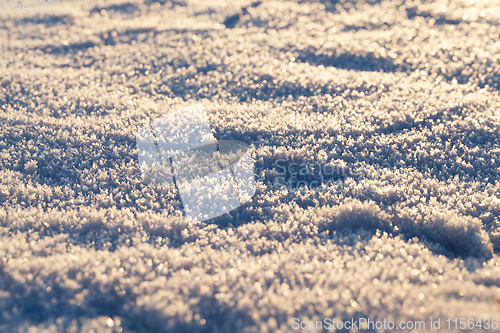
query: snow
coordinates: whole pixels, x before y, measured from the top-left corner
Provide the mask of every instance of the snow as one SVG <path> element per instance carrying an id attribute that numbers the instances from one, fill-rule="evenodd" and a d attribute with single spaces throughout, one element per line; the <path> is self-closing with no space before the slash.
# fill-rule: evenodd
<path id="1" fill-rule="evenodd" d="M 294 317 L 303 320 L 367 318 L 393 321 L 459 318 L 500 318 L 494 299 L 500 297 L 500 2 L 496 1 L 297 1 L 94 1 L 54 1 L 54 11 L 41 13 L 0 11 L 0 319 L 1 332 L 291 332 Z M 192 225 L 184 217 L 181 199 L 175 188 L 163 188 L 142 181 L 135 138 L 140 129 L 164 114 L 203 102 L 215 139 L 244 141 L 251 148 L 255 165 L 256 195 L 230 214 Z M 276 187 L 278 167 L 303 164 L 329 166 L 338 171 L 320 185 L 297 188 Z"/>

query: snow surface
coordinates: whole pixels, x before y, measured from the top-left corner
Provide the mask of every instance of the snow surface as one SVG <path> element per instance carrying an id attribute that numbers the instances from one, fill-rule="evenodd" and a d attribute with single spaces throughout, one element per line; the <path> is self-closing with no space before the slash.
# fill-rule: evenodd
<path id="1" fill-rule="evenodd" d="M 205 0 L 55 1 L 53 12 L 0 12 L 0 332 L 292 332 L 292 318 L 303 320 L 370 318 L 374 320 L 425 320 L 432 318 L 499 318 L 500 314 L 493 301 L 500 293 L 500 1 L 351 1 L 226 1 Z M 204 103 L 216 139 L 245 141 L 253 150 L 258 193 L 235 213 L 191 226 L 182 215 L 182 205 L 175 190 L 167 190 L 143 183 L 138 163 L 135 139 L 138 129 L 162 114 L 200 102 Z M 342 171 L 331 176 L 333 183 L 287 190 L 276 186 L 277 163 L 288 166 L 319 163 Z"/>

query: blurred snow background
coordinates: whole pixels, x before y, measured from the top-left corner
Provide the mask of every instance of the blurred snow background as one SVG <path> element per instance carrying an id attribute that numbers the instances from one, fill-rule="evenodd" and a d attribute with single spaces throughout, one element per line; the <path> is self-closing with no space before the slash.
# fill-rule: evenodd
<path id="1" fill-rule="evenodd" d="M 291 332 L 292 319 L 311 320 L 369 317 L 373 320 L 426 320 L 430 318 L 492 318 L 500 316 L 491 299 L 500 294 L 500 46 L 500 1 L 306 1 L 214 1 L 196 0 L 88 1 L 54 1 L 52 12 L 0 12 L 0 332 Z M 205 104 L 216 138 L 241 140 L 253 147 L 258 183 L 257 193 L 250 202 L 233 213 L 203 224 L 189 225 L 182 216 L 182 206 L 177 193 L 143 185 L 137 161 L 134 135 L 144 124 L 162 114 L 199 102 Z M 276 189 L 274 174 L 278 160 L 288 163 L 320 163 L 348 170 L 341 189 L 329 185 L 290 191 Z"/>

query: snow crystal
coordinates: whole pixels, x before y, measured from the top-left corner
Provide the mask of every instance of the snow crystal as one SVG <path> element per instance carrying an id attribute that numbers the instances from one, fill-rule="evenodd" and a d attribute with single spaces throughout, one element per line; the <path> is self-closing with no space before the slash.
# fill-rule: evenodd
<path id="1" fill-rule="evenodd" d="M 500 290 L 500 51 L 500 5 L 494 2 L 434 1 L 305 1 L 93 0 L 85 1 L 55 1 L 52 12 L 0 12 L 0 332 L 291 332 L 293 318 L 308 320 L 366 318 L 397 321 L 436 318 L 498 318 Z M 178 190 L 142 180 L 136 138 L 142 127 L 168 113 L 200 103 L 204 104 L 214 139 L 237 140 L 249 145 L 255 167 L 255 195 L 234 211 L 200 224 L 188 224 Z M 336 169 L 319 186 L 276 187 L 276 167 L 302 164 L 321 164 Z M 252 177 L 235 170 L 238 177 Z"/>

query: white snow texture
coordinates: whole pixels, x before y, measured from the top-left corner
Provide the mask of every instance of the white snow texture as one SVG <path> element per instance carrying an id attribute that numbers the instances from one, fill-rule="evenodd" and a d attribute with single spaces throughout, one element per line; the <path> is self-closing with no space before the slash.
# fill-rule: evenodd
<path id="1" fill-rule="evenodd" d="M 500 293 L 500 1 L 303 0 L 283 1 L 154 0 L 54 1 L 52 11 L 0 12 L 0 332 L 293 332 L 293 318 L 304 320 L 367 318 L 374 320 L 415 320 L 500 317 L 494 300 Z M 252 199 L 230 213 L 199 224 L 189 225 L 177 190 L 142 181 L 135 138 L 142 127 L 166 113 L 203 102 L 215 139 L 244 141 L 252 150 L 257 188 Z M 321 165 L 335 171 L 321 177 L 314 173 L 293 174 L 307 165 Z M 281 168 L 287 181 L 301 181 L 301 186 L 277 186 Z"/>

